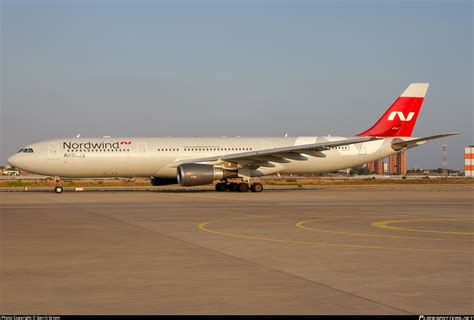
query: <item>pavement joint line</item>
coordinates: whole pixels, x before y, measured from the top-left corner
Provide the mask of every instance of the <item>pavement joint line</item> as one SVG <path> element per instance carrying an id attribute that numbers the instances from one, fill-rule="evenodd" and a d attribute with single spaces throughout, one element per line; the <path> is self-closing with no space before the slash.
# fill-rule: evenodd
<path id="1" fill-rule="evenodd" d="M 396 211 L 387 211 L 383 212 L 377 211 L 370 211 L 359 209 L 360 210 L 354 209 L 350 209 L 355 213 L 365 213 L 379 215 L 394 215 L 412 217 L 422 218 L 426 218 L 429 219 L 434 217 L 432 216 L 424 215 L 412 214 L 404 213 Z M 327 208 L 326 210 L 338 211 L 340 212 L 347 213 L 347 210 L 340 208 Z M 452 216 L 437 216 L 437 218 L 444 218 L 449 219 L 454 217 Z M 465 219 L 465 217 L 455 217 L 453 218 Z"/>
<path id="2" fill-rule="evenodd" d="M 225 207 L 233 205 L 250 206 L 276 206 L 307 207 L 311 207 L 327 205 L 334 205 L 334 202 L 306 203 L 249 203 L 248 201 L 244 203 L 236 202 L 238 203 L 229 202 L 222 204 L 213 204 L 213 206 L 221 206 Z M 101 205 L 94 205 L 89 203 L 83 207 L 98 208 L 112 208 L 135 207 L 193 207 L 202 206 L 206 207 L 210 204 L 195 204 L 191 205 L 183 204 L 160 204 L 152 203 L 135 205 L 137 204 L 124 204 L 107 206 Z M 22 206 L 0 205 L 0 209 L 9 209 L 26 208 L 24 209 L 33 208 L 57 208 L 74 207 L 79 204 L 66 205 L 59 202 L 58 205 L 44 204 L 35 204 Z M 367 204 L 370 205 L 383 205 L 398 204 L 398 202 L 391 203 L 387 202 L 376 203 L 374 202 L 370 203 L 349 202 L 345 203 L 338 203 L 337 206 L 352 205 L 356 204 L 361 205 Z M 416 204 L 450 204 L 450 202 L 420 202 Z M 340 208 L 325 208 L 325 210 L 344 210 Z M 474 204 L 474 202 L 467 201 L 465 202 L 457 202 L 462 203 Z M 355 211 L 358 212 L 363 213 L 363 211 Z M 406 215 L 410 217 L 414 215 Z"/>
<path id="3" fill-rule="evenodd" d="M 292 277 L 301 281 L 309 283 L 313 285 L 322 286 L 335 291 L 350 295 L 354 297 L 392 309 L 400 311 L 407 314 L 416 314 L 388 304 L 378 301 L 350 292 L 330 286 L 330 285 L 315 281 L 268 266 L 249 260 L 222 252 L 222 251 L 210 248 L 204 246 L 165 234 L 125 221 L 103 214 L 94 212 L 93 211 L 76 206 L 75 208 L 90 214 L 97 215 L 109 220 L 130 226 L 136 228 L 154 235 L 161 236 L 205 250 L 213 252 L 233 259 L 242 261 L 249 264 L 277 272 L 277 273 Z"/>

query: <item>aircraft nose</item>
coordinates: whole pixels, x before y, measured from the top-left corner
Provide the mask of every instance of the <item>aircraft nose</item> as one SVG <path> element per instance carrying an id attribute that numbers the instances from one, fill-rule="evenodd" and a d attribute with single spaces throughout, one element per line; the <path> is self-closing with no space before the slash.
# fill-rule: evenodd
<path id="1" fill-rule="evenodd" d="M 7 161 L 10 165 L 14 167 L 18 167 L 19 162 L 18 159 L 18 154 L 16 154 L 11 156 L 10 156 Z"/>

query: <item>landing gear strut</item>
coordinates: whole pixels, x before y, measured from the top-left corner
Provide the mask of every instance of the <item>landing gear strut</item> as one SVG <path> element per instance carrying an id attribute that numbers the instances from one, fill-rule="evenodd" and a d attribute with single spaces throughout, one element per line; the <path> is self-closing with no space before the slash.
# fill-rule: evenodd
<path id="1" fill-rule="evenodd" d="M 60 178 L 60 177 L 55 176 L 57 177 L 54 177 L 55 184 L 54 191 L 55 193 L 59 193 L 58 194 L 63 192 L 62 181 Z"/>
<path id="2" fill-rule="evenodd" d="M 247 182 L 237 183 L 233 182 L 221 181 L 215 185 L 215 190 L 219 192 L 229 191 L 234 192 L 246 192 L 250 191 L 255 192 L 262 192 L 263 190 L 263 185 L 259 183 L 253 183 L 251 184 Z"/>

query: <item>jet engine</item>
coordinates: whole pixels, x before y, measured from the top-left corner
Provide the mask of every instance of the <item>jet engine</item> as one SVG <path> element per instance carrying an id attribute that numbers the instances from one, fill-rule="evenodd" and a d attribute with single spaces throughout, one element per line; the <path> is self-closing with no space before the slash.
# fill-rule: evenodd
<path id="1" fill-rule="evenodd" d="M 224 178 L 230 178 L 237 177 L 237 172 L 220 168 L 216 168 L 212 165 L 196 164 L 184 164 L 177 167 L 177 180 L 180 185 L 185 186 L 193 186 L 210 184 L 216 180 L 220 180 Z"/>
<path id="2" fill-rule="evenodd" d="M 167 178 L 151 177 L 150 179 L 150 183 L 154 186 L 162 186 L 166 185 L 177 184 L 178 182 L 176 178 Z"/>

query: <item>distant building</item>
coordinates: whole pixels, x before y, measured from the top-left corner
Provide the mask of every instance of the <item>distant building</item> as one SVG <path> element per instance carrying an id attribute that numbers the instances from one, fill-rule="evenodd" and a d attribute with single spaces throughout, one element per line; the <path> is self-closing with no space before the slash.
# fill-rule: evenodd
<path id="1" fill-rule="evenodd" d="M 370 173 L 379 174 L 383 174 L 384 172 L 384 160 L 382 159 L 378 159 L 380 160 L 376 160 L 368 163 L 367 164 L 368 169 L 369 167 Z"/>
<path id="2" fill-rule="evenodd" d="M 397 163 L 399 164 L 397 174 L 404 175 L 408 174 L 407 173 L 407 154 L 405 149 L 397 154 L 398 158 L 397 159 Z"/>
<path id="3" fill-rule="evenodd" d="M 370 162 L 365 165 L 369 168 L 370 173 L 374 173 L 375 163 L 375 161 L 371 162 Z"/>
<path id="4" fill-rule="evenodd" d="M 464 156 L 465 162 L 464 168 L 465 172 L 465 176 L 472 177 L 474 176 L 474 145 L 472 145 L 465 148 L 465 152 Z"/>
<path id="5" fill-rule="evenodd" d="M 389 174 L 392 175 L 406 175 L 407 171 L 407 161 L 406 150 L 402 150 L 404 151 L 401 151 L 396 154 L 391 155 L 389 158 Z"/>
<path id="6" fill-rule="evenodd" d="M 397 158 L 397 154 L 396 154 L 389 156 L 389 168 L 388 173 L 391 175 L 396 174 L 396 169 L 397 167 L 396 162 Z"/>
<path id="7" fill-rule="evenodd" d="M 388 163 L 381 159 L 370 162 L 365 165 L 370 171 L 370 173 L 377 174 L 403 175 L 406 175 L 407 171 L 407 158 L 406 151 L 404 150 L 396 154 L 390 156 Z"/>

